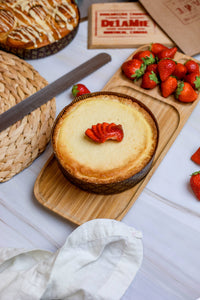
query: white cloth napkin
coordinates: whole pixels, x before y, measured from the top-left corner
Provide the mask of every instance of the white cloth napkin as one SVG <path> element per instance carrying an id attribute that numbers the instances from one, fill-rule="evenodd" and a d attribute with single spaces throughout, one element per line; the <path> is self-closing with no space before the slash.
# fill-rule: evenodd
<path id="1" fill-rule="evenodd" d="M 4 248 L 0 249 L 0 300 L 48 300 L 57 299 L 80 300 L 115 300 L 120 299 L 134 278 L 142 262 L 143 255 L 142 236 L 141 232 L 137 231 L 121 222 L 107 219 L 98 219 L 87 222 L 75 229 L 67 239 L 64 245 L 54 253 L 41 250 L 37 250 L 27 251 L 23 249 L 18 249 Z"/>

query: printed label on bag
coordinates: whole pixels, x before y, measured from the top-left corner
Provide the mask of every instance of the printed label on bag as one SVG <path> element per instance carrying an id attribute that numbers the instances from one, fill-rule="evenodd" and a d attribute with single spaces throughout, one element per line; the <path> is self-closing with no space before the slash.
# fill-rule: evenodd
<path id="1" fill-rule="evenodd" d="M 165 3 L 165 4 L 170 11 L 185 25 L 189 24 L 200 19 L 200 0 L 170 0 Z"/>

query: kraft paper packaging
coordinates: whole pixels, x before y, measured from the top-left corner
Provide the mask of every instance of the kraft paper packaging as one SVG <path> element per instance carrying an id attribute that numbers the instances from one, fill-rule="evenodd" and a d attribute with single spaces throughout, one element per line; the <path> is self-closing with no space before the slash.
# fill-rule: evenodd
<path id="1" fill-rule="evenodd" d="M 140 0 L 140 2 L 148 12 L 155 21 L 163 30 L 174 42 L 180 49 L 180 50 L 187 55 L 192 56 L 200 53 L 200 0 L 156 0 L 152 1 L 146 0 Z"/>

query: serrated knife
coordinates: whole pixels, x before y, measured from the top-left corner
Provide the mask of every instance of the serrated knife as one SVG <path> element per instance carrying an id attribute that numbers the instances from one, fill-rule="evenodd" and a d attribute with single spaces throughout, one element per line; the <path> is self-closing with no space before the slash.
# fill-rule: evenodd
<path id="1" fill-rule="evenodd" d="M 4 130 L 23 118 L 23 117 L 27 115 L 33 111 L 70 87 L 98 69 L 110 61 L 111 61 L 111 56 L 106 53 L 100 53 L 71 71 L 43 88 L 9 109 L 0 115 L 0 132 Z"/>

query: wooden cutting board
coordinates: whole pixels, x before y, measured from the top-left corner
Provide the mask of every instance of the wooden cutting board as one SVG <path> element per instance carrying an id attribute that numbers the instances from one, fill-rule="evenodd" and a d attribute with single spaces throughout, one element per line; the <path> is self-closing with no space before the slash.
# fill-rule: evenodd
<path id="1" fill-rule="evenodd" d="M 173 143 L 200 99 L 200 94 L 194 103 L 182 103 L 178 101 L 172 96 L 167 98 L 163 98 L 160 93 L 159 87 L 147 91 L 140 87 L 141 79 L 135 83 L 125 77 L 122 73 L 120 68 L 104 87 L 103 91 L 110 91 L 128 94 L 144 103 L 152 111 L 156 118 L 159 126 L 160 136 L 159 142 L 155 158 L 151 170 L 144 179 L 131 189 L 121 193 L 113 195 L 97 195 L 83 191 L 73 185 L 67 181 L 61 172 L 53 155 L 49 159 L 44 166 L 36 180 L 34 188 L 34 193 L 36 198 L 42 206 L 47 208 L 68 220 L 78 225 L 95 218 L 105 218 L 121 220 L 132 206 L 145 186 Z M 180 53 L 176 53 L 175 60 L 182 63 L 191 58 Z M 149 46 L 140 47 L 137 51 L 144 50 Z M 126 59 L 131 59 L 132 55 Z M 192 58 L 194 60 L 200 64 L 200 62 Z"/>

